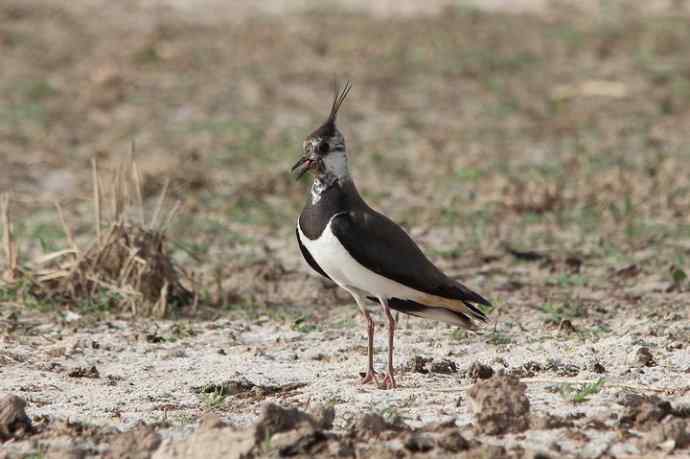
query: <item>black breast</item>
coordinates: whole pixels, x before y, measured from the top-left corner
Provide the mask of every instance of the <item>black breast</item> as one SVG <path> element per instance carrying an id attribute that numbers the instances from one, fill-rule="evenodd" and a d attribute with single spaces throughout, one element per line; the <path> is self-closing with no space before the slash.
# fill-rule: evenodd
<path id="1" fill-rule="evenodd" d="M 302 231 L 305 236 L 312 240 L 316 239 L 320 236 L 330 220 L 337 213 L 351 210 L 357 206 L 364 204 L 352 181 L 348 181 L 344 183 L 337 182 L 321 193 L 321 197 L 316 203 L 312 203 L 312 198 L 311 191 L 308 196 L 306 204 L 299 218 L 299 224 Z"/>

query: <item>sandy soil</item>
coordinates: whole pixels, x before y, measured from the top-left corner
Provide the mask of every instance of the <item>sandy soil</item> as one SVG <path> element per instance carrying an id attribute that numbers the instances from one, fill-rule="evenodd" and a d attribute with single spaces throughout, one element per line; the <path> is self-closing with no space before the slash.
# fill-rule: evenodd
<path id="1" fill-rule="evenodd" d="M 588 439 L 570 438 L 574 429 L 531 430 L 525 433 L 497 437 L 478 436 L 483 443 L 522 447 L 554 454 L 553 443 L 563 448 L 556 454 L 598 458 L 605 452 L 614 456 L 639 452 L 629 441 L 618 436 L 619 421 L 628 410 L 623 404 L 626 394 L 654 389 L 674 406 L 687 406 L 690 402 L 687 379 L 678 376 L 690 370 L 690 356 L 678 341 L 671 338 L 685 324 L 673 322 L 661 337 L 648 334 L 649 328 L 621 318 L 610 324 L 618 333 L 600 340 L 584 339 L 574 336 L 535 341 L 524 335 L 518 342 L 505 345 L 487 345 L 488 332 L 456 341 L 447 327 L 406 318 L 402 319 L 396 353 L 400 389 L 388 391 L 358 384 L 358 373 L 365 365 L 365 339 L 360 326 L 350 326 L 303 333 L 272 324 L 268 316 L 255 321 L 223 320 L 208 322 L 136 322 L 110 321 L 94 326 L 82 327 L 78 321 L 56 325 L 30 321 L 16 323 L 30 332 L 14 339 L 5 339 L 1 353 L 3 392 L 22 395 L 28 402 L 30 415 L 66 418 L 87 424 L 129 430 L 139 422 L 156 423 L 167 421 L 171 426 L 162 430 L 164 437 L 183 436 L 203 413 L 215 412 L 236 427 L 247 427 L 256 422 L 262 406 L 269 401 L 305 409 L 326 404 L 336 408 L 334 432 L 345 432 L 363 413 L 392 411 L 413 427 L 453 419 L 461 426 L 473 423 L 473 412 L 465 391 L 472 381 L 468 371 L 474 362 L 484 363 L 500 373 L 529 368 L 539 382 L 527 382 L 531 413 L 577 419 L 578 431 Z M 200 388 L 244 379 L 258 386 L 278 386 L 274 395 L 255 394 L 252 389 L 219 399 L 214 405 L 207 400 L 214 395 L 199 393 Z M 605 377 L 604 389 L 585 403 L 573 403 L 562 394 L 564 381 L 594 380 Z M 454 362 L 458 369 L 448 374 L 414 371 L 414 357 Z M 383 369 L 384 348 L 383 330 L 378 330 L 376 367 Z M 641 361 L 637 353 L 642 346 L 652 349 L 653 363 Z M 95 367 L 98 373 L 80 377 L 74 370 Z M 533 329 L 532 321 L 525 317 L 522 327 Z M 27 447 L 21 443 L 5 447 L 20 450 Z M 337 311 L 347 317 L 353 311 Z"/>

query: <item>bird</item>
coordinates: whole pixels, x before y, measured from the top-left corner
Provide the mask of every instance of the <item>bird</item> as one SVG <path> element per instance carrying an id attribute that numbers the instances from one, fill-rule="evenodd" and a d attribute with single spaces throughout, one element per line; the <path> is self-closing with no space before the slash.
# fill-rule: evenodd
<path id="1" fill-rule="evenodd" d="M 325 122 L 306 137 L 302 146 L 302 155 L 290 170 L 297 180 L 309 172 L 314 178 L 304 207 L 297 221 L 296 236 L 301 254 L 315 273 L 333 282 L 350 294 L 358 306 L 367 325 L 368 345 L 368 367 L 361 380 L 362 384 L 373 383 L 384 389 L 396 389 L 393 361 L 394 336 L 396 323 L 391 310 L 422 318 L 437 320 L 472 330 L 489 319 L 481 307 L 492 308 L 491 303 L 479 294 L 446 275 L 431 262 L 403 228 L 368 205 L 359 193 L 350 173 L 345 138 L 336 125 L 337 115 L 352 86 L 348 80 L 340 90 L 336 83 L 329 115 Z M 380 375 L 374 369 L 374 352 L 373 347 L 375 323 L 366 305 L 366 300 L 378 302 L 382 308 L 388 323 L 388 358 L 386 372 L 381 382 Z"/>

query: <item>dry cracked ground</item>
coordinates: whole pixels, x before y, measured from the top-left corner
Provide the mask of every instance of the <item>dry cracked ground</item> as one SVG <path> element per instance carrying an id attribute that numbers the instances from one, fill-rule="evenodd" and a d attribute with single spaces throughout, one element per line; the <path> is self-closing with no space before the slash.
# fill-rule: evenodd
<path id="1" fill-rule="evenodd" d="M 4 0 L 0 5 L 0 191 L 9 207 L 0 224 L 13 230 L 2 246 L 0 295 L 0 457 L 490 457 L 688 457 L 690 453 L 690 161 L 690 25 L 687 2 L 487 2 L 409 2 L 353 3 L 176 1 Z M 333 79 L 351 79 L 354 88 L 340 116 L 357 185 L 371 204 L 404 225 L 438 265 L 492 300 L 491 323 L 475 334 L 401 315 L 395 353 L 400 388 L 388 391 L 357 384 L 366 363 L 365 328 L 350 297 L 309 274 L 294 242 L 294 225 L 309 184 L 292 180 L 287 171 L 297 157 L 303 136 L 321 122 L 329 106 Z M 375 305 L 377 369 L 385 366 L 385 327 Z M 93 164 L 99 177 L 100 237 L 96 229 Z"/>

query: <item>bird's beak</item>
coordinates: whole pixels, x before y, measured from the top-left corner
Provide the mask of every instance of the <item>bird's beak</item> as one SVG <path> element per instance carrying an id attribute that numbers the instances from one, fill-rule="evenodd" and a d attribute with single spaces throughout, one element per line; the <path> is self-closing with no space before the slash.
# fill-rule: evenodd
<path id="1" fill-rule="evenodd" d="M 307 156 L 302 156 L 293 166 L 290 171 L 295 175 L 296 179 L 300 179 L 304 174 L 314 166 L 315 162 L 314 160 Z"/>

